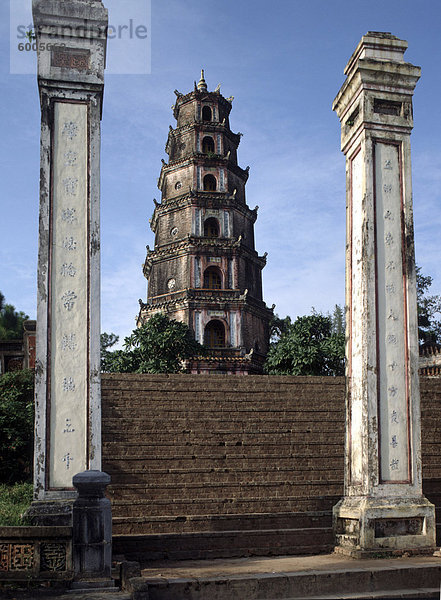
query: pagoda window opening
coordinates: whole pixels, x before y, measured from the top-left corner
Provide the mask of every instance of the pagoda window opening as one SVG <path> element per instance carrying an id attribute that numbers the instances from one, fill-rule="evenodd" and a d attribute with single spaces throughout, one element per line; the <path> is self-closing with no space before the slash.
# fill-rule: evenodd
<path id="1" fill-rule="evenodd" d="M 202 120 L 207 122 L 211 122 L 212 120 L 212 111 L 210 107 L 208 106 L 203 106 L 202 113 Z"/>
<path id="2" fill-rule="evenodd" d="M 217 184 L 216 179 L 213 175 L 209 174 L 205 175 L 203 179 L 203 183 L 204 191 L 216 191 L 217 187 Z"/>
<path id="3" fill-rule="evenodd" d="M 216 267 L 208 267 L 204 272 L 204 283 L 203 288 L 213 290 L 222 289 L 222 278 L 220 270 Z"/>
<path id="4" fill-rule="evenodd" d="M 202 144 L 202 151 L 204 154 L 213 153 L 215 152 L 215 147 L 213 138 L 209 136 L 205 136 L 203 139 Z"/>
<path id="5" fill-rule="evenodd" d="M 222 322 L 218 320 L 212 320 L 205 326 L 204 337 L 204 343 L 206 347 L 213 348 L 225 348 L 225 328 Z"/>
<path id="6" fill-rule="evenodd" d="M 204 237 L 212 238 L 216 238 L 219 237 L 220 230 L 219 223 L 217 219 L 213 217 L 209 217 L 204 223 Z"/>

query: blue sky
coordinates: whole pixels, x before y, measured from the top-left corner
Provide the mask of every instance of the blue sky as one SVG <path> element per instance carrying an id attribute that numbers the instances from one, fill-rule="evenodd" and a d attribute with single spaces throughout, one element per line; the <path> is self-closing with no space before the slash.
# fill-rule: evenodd
<path id="1" fill-rule="evenodd" d="M 309 314 L 312 306 L 325 312 L 344 302 L 345 208 L 345 164 L 340 149 L 340 124 L 330 105 L 344 80 L 343 69 L 362 35 L 369 30 L 388 31 L 410 43 L 405 58 L 423 69 L 414 97 L 415 126 L 412 139 L 414 210 L 417 263 L 434 278 L 432 293 L 441 293 L 440 233 L 441 229 L 441 51 L 440 47 L 441 5 L 438 0 L 372 0 L 368 3 L 357 0 L 276 0 L 272 1 L 151 0 L 151 74 L 109 74 L 106 78 L 102 126 L 101 199 L 102 265 L 102 330 L 126 337 L 134 327 L 139 298 L 146 299 L 146 283 L 141 270 L 147 244 L 154 246 L 148 222 L 159 194 L 156 187 L 169 126 L 175 123 L 170 108 L 175 99 L 173 89 L 188 93 L 203 66 L 209 90 L 221 82 L 224 96 L 234 95 L 231 128 L 244 133 L 239 149 L 239 164 L 251 167 L 247 190 L 248 205 L 260 207 L 256 228 L 256 247 L 260 254 L 268 251 L 268 262 L 263 274 L 265 300 L 280 316 Z M 40 113 L 35 75 L 10 75 L 10 53 L 9 2 L 2 0 L 0 7 L 0 77 L 2 96 L 0 161 L 2 188 L 0 227 L 0 288 L 8 301 L 35 319 L 38 222 L 39 135 Z M 130 2 L 145 5 L 144 0 L 107 0 L 111 23 L 130 18 Z M 109 40 L 108 61 L 109 72 L 117 59 L 116 44 Z M 130 65 L 142 47 L 127 47 L 126 65 Z"/>

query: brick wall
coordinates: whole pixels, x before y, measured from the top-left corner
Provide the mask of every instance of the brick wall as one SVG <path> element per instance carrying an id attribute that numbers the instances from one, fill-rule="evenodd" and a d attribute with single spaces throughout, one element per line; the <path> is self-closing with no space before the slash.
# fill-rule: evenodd
<path id="1" fill-rule="evenodd" d="M 103 469 L 112 476 L 111 496 L 113 505 L 114 531 L 121 534 L 145 533 L 156 534 L 210 531 L 330 526 L 330 510 L 343 493 L 344 415 L 344 379 L 327 377 L 229 376 L 105 374 L 102 379 L 103 417 Z M 441 505 L 441 379 L 421 379 L 423 434 L 423 467 L 424 491 L 437 505 Z"/>

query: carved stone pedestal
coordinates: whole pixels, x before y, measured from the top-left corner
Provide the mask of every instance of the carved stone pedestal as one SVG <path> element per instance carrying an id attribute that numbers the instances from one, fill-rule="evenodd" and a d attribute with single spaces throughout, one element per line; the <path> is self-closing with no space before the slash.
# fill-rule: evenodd
<path id="1" fill-rule="evenodd" d="M 378 555 L 423 554 L 433 554 L 434 550 L 435 525 L 435 518 L 432 504 L 425 497 L 402 499 L 354 497 L 345 497 L 334 508 L 334 530 L 336 537 L 336 552 L 356 558 L 366 558 Z"/>

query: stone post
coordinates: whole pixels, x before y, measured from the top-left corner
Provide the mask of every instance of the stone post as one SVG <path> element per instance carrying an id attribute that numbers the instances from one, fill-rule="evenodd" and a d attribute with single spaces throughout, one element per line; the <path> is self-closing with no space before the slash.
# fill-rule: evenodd
<path id="1" fill-rule="evenodd" d="M 112 521 L 110 500 L 104 497 L 106 487 L 110 482 L 110 476 L 104 472 L 90 470 L 73 476 L 73 484 L 78 491 L 78 496 L 73 505 L 73 550 L 74 580 L 72 587 L 81 589 L 102 587 L 113 587 L 114 583 L 111 577 L 112 549 Z"/>
<path id="2" fill-rule="evenodd" d="M 70 524 L 72 500 L 77 496 L 71 482 L 74 474 L 89 469 L 101 469 L 100 345 L 100 244 L 99 221 L 100 179 L 100 123 L 102 108 L 107 31 L 107 11 L 100 0 L 33 0 L 34 27 L 38 49 L 38 80 L 41 108 L 41 150 L 36 375 L 36 418 L 34 484 L 34 502 L 30 512 L 35 524 Z"/>
<path id="3" fill-rule="evenodd" d="M 418 370 L 418 339 L 411 181 L 410 134 L 413 126 L 412 97 L 421 69 L 405 62 L 403 56 L 408 43 L 388 33 L 369 32 L 361 40 L 345 69 L 346 79 L 333 104 L 341 122 L 341 145 L 346 158 L 347 190 L 347 244 L 346 257 L 347 357 L 345 497 L 334 507 L 334 526 L 338 551 L 357 557 L 368 556 L 373 553 L 430 553 L 435 549 L 435 509 L 422 494 L 420 408 Z"/>

